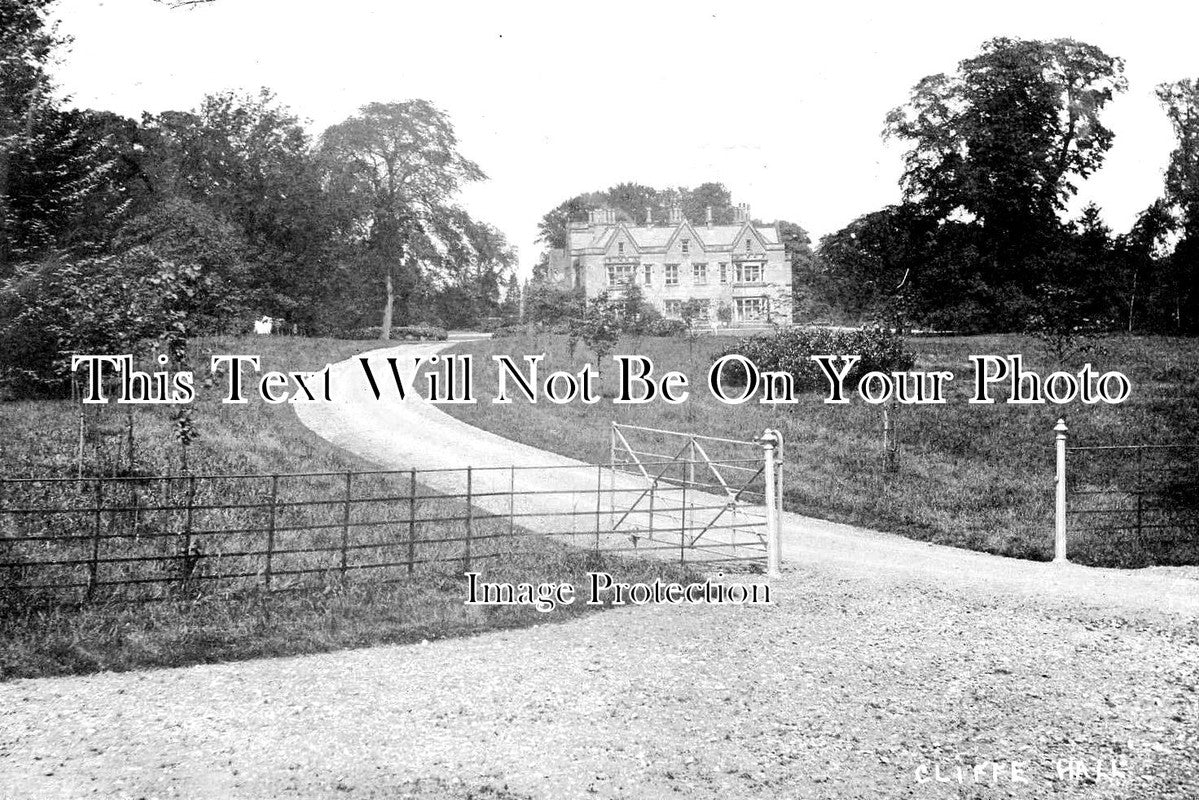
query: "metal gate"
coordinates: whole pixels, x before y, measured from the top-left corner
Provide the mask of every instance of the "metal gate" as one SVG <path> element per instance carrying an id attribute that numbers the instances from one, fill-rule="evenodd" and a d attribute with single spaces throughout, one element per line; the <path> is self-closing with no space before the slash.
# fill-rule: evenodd
<path id="1" fill-rule="evenodd" d="M 610 509 L 612 531 L 626 533 L 635 541 L 644 538 L 654 543 L 668 541 L 691 553 L 693 559 L 719 561 L 765 561 L 768 574 L 778 575 L 781 556 L 778 533 L 781 514 L 781 490 L 782 481 L 781 434 L 768 429 L 758 441 L 735 440 L 612 422 L 609 472 L 613 490 L 609 494 L 614 500 L 621 494 L 614 489 L 619 476 L 633 476 L 642 486 Z"/>

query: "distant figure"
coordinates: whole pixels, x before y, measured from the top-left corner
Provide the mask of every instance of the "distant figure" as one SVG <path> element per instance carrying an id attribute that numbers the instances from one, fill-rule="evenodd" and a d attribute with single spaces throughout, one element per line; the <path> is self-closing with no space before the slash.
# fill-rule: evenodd
<path id="1" fill-rule="evenodd" d="M 273 321 L 271 317 L 267 316 L 263 316 L 261 319 L 254 322 L 254 330 L 257 335 L 271 335 L 273 326 Z"/>

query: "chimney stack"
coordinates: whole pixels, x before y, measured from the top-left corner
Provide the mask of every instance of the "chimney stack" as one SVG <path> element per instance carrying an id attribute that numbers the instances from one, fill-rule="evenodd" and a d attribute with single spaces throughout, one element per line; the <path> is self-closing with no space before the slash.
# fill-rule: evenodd
<path id="1" fill-rule="evenodd" d="M 652 210 L 650 206 L 645 206 L 645 227 L 652 227 Z"/>
<path id="2" fill-rule="evenodd" d="M 711 228 L 713 225 L 713 210 L 711 205 L 706 206 L 706 221 L 707 227 Z"/>
<path id="3" fill-rule="evenodd" d="M 682 214 L 681 207 L 676 203 L 672 203 L 669 209 L 668 222 L 673 225 L 681 224 L 682 219 Z"/>

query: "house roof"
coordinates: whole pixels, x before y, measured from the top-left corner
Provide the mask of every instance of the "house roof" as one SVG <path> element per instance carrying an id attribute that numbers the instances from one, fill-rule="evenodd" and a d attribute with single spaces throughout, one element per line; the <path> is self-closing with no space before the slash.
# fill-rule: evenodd
<path id="1" fill-rule="evenodd" d="M 742 232 L 748 227 L 756 233 L 759 240 L 768 247 L 781 246 L 776 226 L 753 226 L 748 223 L 741 223 L 730 225 L 693 225 L 686 221 L 679 224 L 647 227 L 620 223 L 613 225 L 597 225 L 580 232 L 588 238 L 571 239 L 572 249 L 597 250 L 607 250 L 618 233 L 623 231 L 639 251 L 664 251 L 677 236 L 686 232 L 687 237 L 697 240 L 704 250 L 729 249 L 738 241 Z"/>

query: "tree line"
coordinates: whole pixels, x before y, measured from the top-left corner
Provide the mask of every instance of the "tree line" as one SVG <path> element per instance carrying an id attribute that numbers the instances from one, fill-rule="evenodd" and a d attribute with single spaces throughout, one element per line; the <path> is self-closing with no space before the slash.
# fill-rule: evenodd
<path id="1" fill-rule="evenodd" d="M 985 43 L 977 55 L 961 62 L 955 72 L 924 77 L 886 120 L 884 138 L 904 144 L 903 202 L 863 215 L 818 243 L 817 291 L 825 302 L 855 318 L 960 332 L 1022 329 L 1114 330 L 1194 335 L 1199 329 L 1199 85 L 1190 78 L 1160 85 L 1155 92 L 1178 140 L 1166 166 L 1162 194 L 1140 212 L 1130 230 L 1117 234 L 1103 223 L 1099 207 L 1089 204 L 1072 220 L 1062 216 L 1080 184 L 1102 166 L 1117 134 L 1104 124 L 1103 111 L 1116 95 L 1127 90 L 1123 61 L 1092 45 L 1069 39 L 1039 41 L 999 38 Z"/>
<path id="2" fill-rule="evenodd" d="M 144 114 L 138 121 L 106 111 L 72 108 L 56 98 L 49 65 L 69 46 L 48 17 L 51 0 L 0 0 L 0 378 L 18 394 L 61 388 L 70 352 L 107 352 L 149 340 L 167 344 L 201 333 L 246 331 L 250 319 L 263 315 L 284 319 L 284 328 L 314 335 L 387 335 L 392 324 L 455 326 L 498 313 L 503 284 L 515 270 L 515 253 L 499 230 L 472 217 L 455 202 L 462 185 L 485 179 L 484 170 L 461 154 L 450 118 L 426 100 L 371 104 L 317 136 L 269 91 L 212 93 L 195 109 Z"/>

